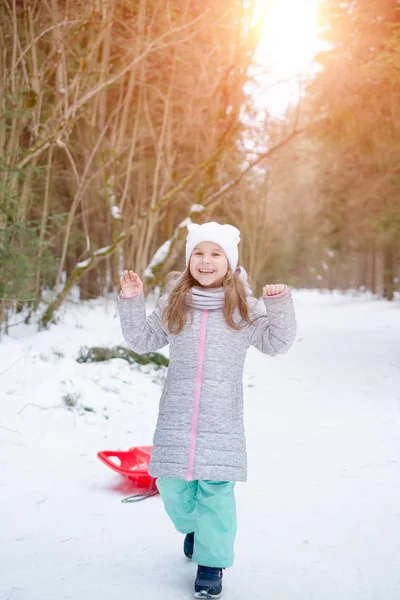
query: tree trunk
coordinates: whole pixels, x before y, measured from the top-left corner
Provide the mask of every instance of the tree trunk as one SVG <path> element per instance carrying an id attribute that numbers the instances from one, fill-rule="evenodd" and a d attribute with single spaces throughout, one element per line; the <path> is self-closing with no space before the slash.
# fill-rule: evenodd
<path id="1" fill-rule="evenodd" d="M 93 268 L 84 274 L 80 282 L 80 300 L 88 300 L 96 298 L 100 295 L 99 290 L 98 272 L 98 268 Z"/>
<path id="2" fill-rule="evenodd" d="M 394 281 L 395 277 L 394 268 L 394 250 L 392 241 L 388 241 L 384 244 L 383 253 L 383 296 L 389 300 L 393 300 L 394 296 Z"/>
<path id="3" fill-rule="evenodd" d="M 376 294 L 377 292 L 376 268 L 377 255 L 374 241 L 372 244 L 370 256 L 371 260 L 371 289 L 372 293 Z"/>

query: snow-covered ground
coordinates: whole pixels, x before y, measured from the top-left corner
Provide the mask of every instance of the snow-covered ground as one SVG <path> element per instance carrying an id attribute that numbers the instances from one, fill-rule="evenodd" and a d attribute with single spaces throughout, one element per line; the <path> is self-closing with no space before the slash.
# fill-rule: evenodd
<path id="1" fill-rule="evenodd" d="M 294 294 L 298 320 L 298 335 L 294 347 L 284 356 L 268 357 L 251 348 L 245 370 L 246 421 L 249 461 L 249 482 L 237 485 L 238 529 L 235 566 L 225 572 L 224 599 L 231 600 L 254 598 L 265 600 L 400 600 L 400 303 L 300 290 Z M 101 449 L 127 449 L 134 445 L 151 444 L 163 375 L 147 368 L 137 369 L 120 360 L 94 364 L 76 363 L 81 346 L 121 344 L 122 340 L 114 299 L 85 303 L 68 303 L 61 312 L 61 322 L 47 331 L 37 332 L 32 324 L 10 328 L 10 336 L 0 339 L 0 600 L 132 600 L 190 599 L 196 567 L 182 556 L 182 536 L 173 530 L 158 495 L 136 505 L 119 502 L 131 492 L 120 477 L 96 459 Z"/>

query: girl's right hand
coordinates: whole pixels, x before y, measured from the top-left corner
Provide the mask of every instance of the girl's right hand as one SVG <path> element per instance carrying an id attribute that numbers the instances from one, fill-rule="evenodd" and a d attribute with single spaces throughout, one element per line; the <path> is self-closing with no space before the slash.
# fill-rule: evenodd
<path id="1" fill-rule="evenodd" d="M 127 296 L 134 296 L 132 295 L 143 293 L 143 283 L 138 275 L 134 271 L 130 270 L 131 271 L 125 270 L 123 276 L 120 277 L 120 281 L 123 294 Z"/>

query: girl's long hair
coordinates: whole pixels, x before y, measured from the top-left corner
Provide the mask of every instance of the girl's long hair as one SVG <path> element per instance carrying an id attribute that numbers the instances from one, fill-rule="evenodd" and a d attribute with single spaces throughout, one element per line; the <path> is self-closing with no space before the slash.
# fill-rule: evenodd
<path id="1" fill-rule="evenodd" d="M 226 274 L 221 283 L 224 290 L 224 314 L 227 324 L 234 329 L 238 330 L 246 326 L 246 323 L 253 326 L 253 322 L 250 319 L 248 306 L 246 296 L 246 289 L 244 284 L 239 277 L 239 272 L 237 271 L 233 274 L 229 267 Z M 169 331 L 173 334 L 179 334 L 182 330 L 186 322 L 187 314 L 190 313 L 193 315 L 193 308 L 186 303 L 186 298 L 191 299 L 192 293 L 192 287 L 200 284 L 191 274 L 188 267 L 179 282 L 171 290 L 168 298 L 168 302 L 163 312 L 163 320 L 168 326 Z M 235 322 L 233 316 L 236 308 L 238 308 L 241 318 L 239 323 Z M 176 274 L 171 273 L 169 279 L 170 285 Z"/>

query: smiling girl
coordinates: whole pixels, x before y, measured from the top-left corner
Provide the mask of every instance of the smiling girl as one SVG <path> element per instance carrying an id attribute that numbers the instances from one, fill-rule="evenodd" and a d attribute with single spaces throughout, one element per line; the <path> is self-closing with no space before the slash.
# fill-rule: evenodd
<path id="1" fill-rule="evenodd" d="M 219 598 L 221 594 L 223 570 L 233 564 L 236 529 L 235 482 L 247 480 L 247 463 L 243 413 L 243 369 L 247 350 L 251 344 L 265 354 L 274 355 L 286 352 L 293 343 L 297 326 L 290 290 L 283 284 L 266 285 L 263 289 L 263 299 L 259 301 L 253 297 L 248 285 L 246 271 L 238 263 L 239 230 L 232 226 L 210 222 L 202 225 L 190 224 L 186 244 L 186 271 L 177 278 L 169 292 L 160 298 L 159 306 L 146 318 L 143 284 L 137 274 L 126 270 L 121 278 L 122 291 L 118 301 L 122 331 L 125 341 L 135 352 L 144 353 L 157 350 L 170 343 L 170 361 L 167 377 L 161 397 L 149 471 L 156 480 L 166 510 L 176 529 L 185 535 L 184 554 L 198 564 L 194 589 L 196 598 Z"/>

